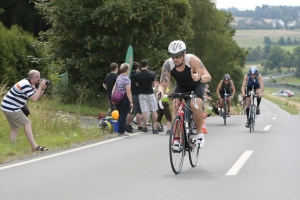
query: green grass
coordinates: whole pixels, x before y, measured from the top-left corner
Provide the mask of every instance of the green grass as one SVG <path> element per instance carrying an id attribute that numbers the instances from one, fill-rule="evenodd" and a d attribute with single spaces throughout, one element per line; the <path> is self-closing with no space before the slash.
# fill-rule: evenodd
<path id="1" fill-rule="evenodd" d="M 85 105 L 81 105 L 61 104 L 58 100 L 48 99 L 45 94 L 43 97 L 36 102 L 28 101 L 28 106 L 31 112 L 29 118 L 32 123 L 32 128 L 35 140 L 39 145 L 48 147 L 52 151 L 68 148 L 81 143 L 92 142 L 101 139 L 110 133 L 104 132 L 97 127 L 82 128 L 79 118 L 79 115 L 90 115 L 96 118 L 100 112 L 107 112 L 107 103 L 100 104 L 94 107 L 90 107 Z M 17 159 L 22 159 L 30 156 L 34 156 L 36 153 L 31 152 L 31 147 L 24 133 L 24 129 L 20 127 L 17 140 L 13 145 L 9 139 L 10 131 L 11 131 L 8 123 L 3 113 L 1 111 L 0 118 L 1 123 L 0 130 L 0 164 Z M 7 90 L 4 85 L 0 86 L 0 100 L 2 101 L 3 96 L 6 94 Z M 105 98 L 102 102 L 108 102 Z"/>
<path id="2" fill-rule="evenodd" d="M 265 46 L 264 41 L 264 37 L 268 36 L 271 40 L 273 42 L 278 42 L 278 41 L 282 36 L 285 40 L 289 37 L 290 37 L 292 41 L 296 38 L 298 41 L 300 38 L 300 31 L 286 30 L 237 30 L 234 39 L 240 47 L 243 47 L 247 49 L 248 47 L 255 48 L 258 46 L 263 47 Z M 299 46 L 300 45 L 295 45 L 291 46 L 280 46 L 284 49 L 290 51 Z"/>

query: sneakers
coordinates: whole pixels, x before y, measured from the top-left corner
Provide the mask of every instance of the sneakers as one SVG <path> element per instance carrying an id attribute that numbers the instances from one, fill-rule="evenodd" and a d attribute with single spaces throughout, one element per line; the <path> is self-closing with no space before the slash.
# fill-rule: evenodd
<path id="1" fill-rule="evenodd" d="M 227 117 L 230 117 L 230 112 L 228 112 L 227 115 Z"/>
<path id="2" fill-rule="evenodd" d="M 201 148 L 203 147 L 205 142 L 204 135 L 203 133 L 197 135 L 196 145 Z"/>
<path id="3" fill-rule="evenodd" d="M 222 112 L 220 110 L 219 115 L 221 118 L 222 116 Z"/>
<path id="4" fill-rule="evenodd" d="M 143 127 L 141 131 L 144 132 L 148 132 L 148 128 L 147 127 Z"/>
<path id="5" fill-rule="evenodd" d="M 164 131 L 162 127 L 158 126 L 157 129 L 159 132 L 163 132 Z"/>
<path id="6" fill-rule="evenodd" d="M 147 121 L 147 126 L 151 126 L 152 125 L 148 122 Z"/>
<path id="7" fill-rule="evenodd" d="M 155 134 L 159 134 L 159 131 L 157 130 L 153 130 L 152 133 Z"/>
<path id="8" fill-rule="evenodd" d="M 171 130 L 167 130 L 166 133 L 168 135 L 172 134 L 171 133 Z"/>
<path id="9" fill-rule="evenodd" d="M 142 130 L 144 128 L 142 127 L 138 127 L 138 130 Z"/>
<path id="10" fill-rule="evenodd" d="M 125 132 L 122 134 L 119 133 L 118 135 L 119 137 L 126 136 L 130 136 L 130 134 L 126 132 Z"/>
<path id="11" fill-rule="evenodd" d="M 125 129 L 126 132 L 131 133 L 132 133 L 133 129 L 134 128 L 130 125 L 126 124 Z"/>
<path id="12" fill-rule="evenodd" d="M 259 115 L 260 113 L 260 108 L 258 106 L 256 109 L 256 115 Z"/>
<path id="13" fill-rule="evenodd" d="M 249 123 L 250 125 L 249 121 L 248 119 L 245 125 L 245 127 L 249 128 Z"/>
<path id="14" fill-rule="evenodd" d="M 176 139 L 173 143 L 172 148 L 172 150 L 176 152 L 180 152 L 182 149 L 182 147 L 179 141 L 177 140 Z"/>

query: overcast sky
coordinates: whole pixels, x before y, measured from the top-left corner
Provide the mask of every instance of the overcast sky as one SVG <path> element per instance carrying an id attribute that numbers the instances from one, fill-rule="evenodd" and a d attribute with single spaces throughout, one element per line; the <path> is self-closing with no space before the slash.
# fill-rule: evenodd
<path id="1" fill-rule="evenodd" d="M 214 0 L 218 9 L 224 8 L 226 9 L 231 7 L 235 7 L 239 9 L 240 10 L 246 10 L 246 9 L 250 10 L 254 10 L 256 6 L 260 6 L 260 7 L 264 4 L 266 4 L 272 6 L 272 5 L 277 6 L 281 5 L 284 6 L 300 6 L 300 0 Z"/>

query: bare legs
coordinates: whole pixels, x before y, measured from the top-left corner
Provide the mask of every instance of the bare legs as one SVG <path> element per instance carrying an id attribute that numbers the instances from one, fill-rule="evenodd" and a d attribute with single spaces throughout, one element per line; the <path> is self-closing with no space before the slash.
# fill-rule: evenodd
<path id="1" fill-rule="evenodd" d="M 31 126 L 31 122 L 27 123 L 24 127 L 25 134 L 32 148 L 32 150 L 35 150 L 37 147 L 38 146 L 35 141 L 33 137 L 32 127 Z M 18 134 L 19 128 L 15 128 L 11 130 L 10 139 L 11 142 L 14 143 L 15 143 Z"/>

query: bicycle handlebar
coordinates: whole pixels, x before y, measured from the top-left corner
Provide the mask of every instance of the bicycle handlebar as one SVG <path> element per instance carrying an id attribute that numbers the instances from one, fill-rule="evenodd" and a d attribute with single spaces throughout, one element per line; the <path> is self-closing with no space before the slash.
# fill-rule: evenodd
<path id="1" fill-rule="evenodd" d="M 183 99 L 193 99 L 194 105 L 194 106 L 197 110 L 199 108 L 196 102 L 196 100 L 197 96 L 193 93 L 195 92 L 190 92 L 192 93 L 173 93 L 168 95 L 168 98 L 172 98 Z"/>

